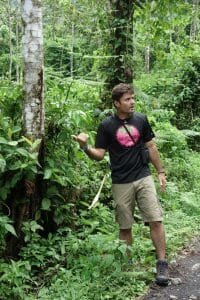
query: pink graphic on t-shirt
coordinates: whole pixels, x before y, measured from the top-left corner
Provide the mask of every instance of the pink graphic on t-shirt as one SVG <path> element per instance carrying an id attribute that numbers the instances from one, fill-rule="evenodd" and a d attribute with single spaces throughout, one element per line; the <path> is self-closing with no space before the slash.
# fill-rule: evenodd
<path id="1" fill-rule="evenodd" d="M 137 128 L 131 125 L 126 125 L 127 128 L 130 134 L 133 138 L 133 141 L 126 130 L 123 126 L 119 127 L 116 134 L 117 141 L 122 145 L 128 147 L 135 145 L 139 139 L 140 135 L 140 134 Z"/>

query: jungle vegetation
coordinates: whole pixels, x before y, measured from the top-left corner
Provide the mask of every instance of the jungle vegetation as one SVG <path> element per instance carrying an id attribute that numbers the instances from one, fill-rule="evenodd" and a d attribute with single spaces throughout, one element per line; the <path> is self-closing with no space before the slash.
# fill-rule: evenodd
<path id="1" fill-rule="evenodd" d="M 132 252 L 134 263 L 133 268 L 127 268 L 126 245 L 118 240 L 118 230 L 114 217 L 108 156 L 101 162 L 92 162 L 79 148 L 71 136 L 81 131 L 87 132 L 90 137 L 90 143 L 94 144 L 96 130 L 100 121 L 113 111 L 109 92 L 113 85 L 119 82 L 128 82 L 134 85 L 137 110 L 146 114 L 156 134 L 156 141 L 167 176 L 167 189 L 165 193 L 158 193 L 164 209 L 167 238 L 167 255 L 170 263 L 175 260 L 177 252 L 193 237 L 199 234 L 200 214 L 199 200 L 200 180 L 200 38 L 200 0 L 144 0 L 138 1 L 90 0 L 22 0 L 0 0 L 0 253 L 0 299 L 83 300 L 130 300 L 142 294 L 154 279 L 155 267 L 155 252 L 149 237 L 149 231 L 137 213 L 137 221 L 133 227 L 134 237 Z M 28 65 L 25 54 L 29 46 L 25 37 L 28 22 L 23 12 L 22 5 L 37 6 L 36 13 L 42 10 L 43 18 L 42 22 L 43 32 L 35 36 L 43 38 L 35 49 L 36 62 L 40 61 L 38 74 L 42 75 L 34 86 L 37 96 L 28 95 L 28 85 L 34 77 L 35 62 Z M 42 105 L 31 115 L 34 123 L 39 116 L 41 122 L 36 131 L 27 129 L 27 102 L 33 109 L 38 101 Z M 100 186 L 105 174 L 106 180 L 95 208 L 88 209 Z M 39 31 L 40 25 L 35 29 L 30 21 L 30 32 Z M 158 186 L 156 173 L 152 167 L 152 173 Z"/>

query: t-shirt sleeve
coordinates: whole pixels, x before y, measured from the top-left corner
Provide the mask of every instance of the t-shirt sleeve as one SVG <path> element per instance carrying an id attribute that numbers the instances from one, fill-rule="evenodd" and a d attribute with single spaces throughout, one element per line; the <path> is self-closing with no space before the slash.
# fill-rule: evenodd
<path id="1" fill-rule="evenodd" d="M 109 140 L 108 136 L 106 132 L 103 124 L 101 123 L 98 128 L 96 138 L 95 144 L 95 148 L 99 148 L 106 149 L 108 148 Z"/>
<path id="2" fill-rule="evenodd" d="M 155 135 L 148 120 L 146 116 L 145 117 L 145 121 L 144 126 L 143 137 L 144 143 L 148 142 L 154 138 L 155 136 Z"/>

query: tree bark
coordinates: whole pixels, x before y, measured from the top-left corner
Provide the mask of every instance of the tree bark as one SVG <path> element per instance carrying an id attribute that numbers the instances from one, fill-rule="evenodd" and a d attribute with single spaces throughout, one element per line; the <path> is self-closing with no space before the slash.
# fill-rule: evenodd
<path id="1" fill-rule="evenodd" d="M 114 0 L 110 0 L 113 18 L 113 22 L 112 31 L 113 36 L 110 41 L 111 42 L 111 46 L 113 50 L 113 55 L 115 56 L 114 61 L 114 75 L 110 82 L 112 86 L 121 82 L 132 83 L 133 78 L 132 71 L 132 61 L 131 59 L 133 55 L 133 1 L 129 0 L 130 1 Z"/>
<path id="2" fill-rule="evenodd" d="M 42 15 L 41 0 L 22 0 L 22 19 L 24 27 L 24 31 L 22 41 L 22 53 L 24 68 L 24 98 L 23 123 L 24 135 L 33 142 L 37 139 L 41 139 L 41 142 L 37 149 L 39 163 L 43 167 L 44 155 L 44 107 L 43 84 L 43 46 L 42 23 Z M 42 198 L 43 186 L 42 174 L 41 176 L 39 171 L 33 180 L 29 180 L 24 177 L 14 192 L 13 193 L 13 197 L 10 203 L 12 218 L 14 222 L 17 238 L 13 236 L 9 236 L 7 242 L 7 256 L 16 257 L 23 243 L 22 225 L 25 220 L 34 219 L 37 211 L 40 207 Z"/>
<path id="3" fill-rule="evenodd" d="M 9 26 L 9 71 L 8 76 L 10 81 L 12 78 L 12 70 L 13 58 L 13 54 L 12 37 L 12 22 L 11 9 L 11 5 L 10 0 L 8 0 L 8 10 Z"/>
<path id="4" fill-rule="evenodd" d="M 25 99 L 23 117 L 24 132 L 26 136 L 32 139 L 38 138 L 42 138 L 44 135 L 44 117 L 43 84 L 43 44 L 42 21 L 42 15 L 41 0 L 22 0 L 22 18 L 24 26 L 24 32 L 22 42 L 22 47 L 24 67 L 24 101 Z"/>
<path id="5" fill-rule="evenodd" d="M 121 82 L 128 83 L 132 83 L 133 79 L 133 25 L 134 1 L 130 0 L 110 0 L 111 15 L 110 34 L 107 41 L 109 54 L 112 57 L 107 61 L 107 65 L 104 67 L 106 75 L 106 79 L 105 81 L 106 87 L 102 96 L 102 101 L 106 107 L 111 107 L 110 94 L 110 90 L 117 84 Z"/>
<path id="6" fill-rule="evenodd" d="M 193 4 L 192 17 L 192 21 L 190 29 L 190 42 L 194 41 L 196 39 L 198 32 L 199 17 L 198 15 L 199 7 L 199 3 L 200 1 L 198 0 L 193 0 Z"/>
<path id="7" fill-rule="evenodd" d="M 21 44 L 19 40 L 19 37 L 21 32 L 21 28 L 22 24 L 21 23 L 20 6 L 19 0 L 17 0 L 16 11 L 16 22 L 15 26 L 16 40 L 16 80 L 19 85 L 20 81 L 20 72 L 21 74 L 20 69 L 21 71 L 20 62 L 20 56 Z"/>

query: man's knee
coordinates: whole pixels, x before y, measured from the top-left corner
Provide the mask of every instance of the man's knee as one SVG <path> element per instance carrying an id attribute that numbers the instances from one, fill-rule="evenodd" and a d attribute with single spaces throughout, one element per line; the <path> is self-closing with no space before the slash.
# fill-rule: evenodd
<path id="1" fill-rule="evenodd" d="M 149 222 L 149 225 L 151 229 L 156 229 L 154 230 L 159 229 L 162 227 L 163 227 L 162 221 L 152 221 L 154 222 Z"/>

